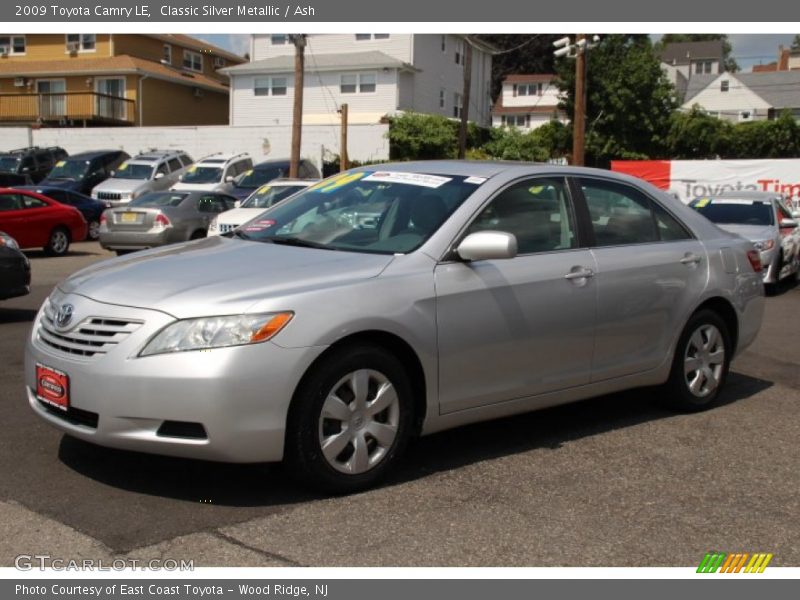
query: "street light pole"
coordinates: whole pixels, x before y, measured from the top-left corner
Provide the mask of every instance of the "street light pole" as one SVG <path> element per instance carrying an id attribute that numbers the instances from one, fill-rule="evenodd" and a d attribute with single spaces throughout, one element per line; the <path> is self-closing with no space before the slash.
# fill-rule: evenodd
<path id="1" fill-rule="evenodd" d="M 586 102 L 586 42 L 584 34 L 578 34 L 576 40 L 577 53 L 576 56 L 576 73 L 575 96 L 573 123 L 573 165 L 582 166 L 585 164 L 585 124 Z"/>

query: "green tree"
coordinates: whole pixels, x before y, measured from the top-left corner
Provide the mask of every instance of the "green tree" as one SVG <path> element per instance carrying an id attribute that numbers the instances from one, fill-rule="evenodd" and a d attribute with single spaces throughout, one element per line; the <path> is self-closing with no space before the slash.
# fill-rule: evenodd
<path id="1" fill-rule="evenodd" d="M 668 156 L 675 159 L 709 159 L 718 158 L 729 155 L 733 127 L 731 123 L 707 114 L 695 105 L 689 112 L 675 112 L 671 115 L 669 132 L 667 138 Z"/>
<path id="2" fill-rule="evenodd" d="M 443 116 L 408 112 L 390 119 L 390 126 L 388 135 L 390 143 L 390 159 L 395 160 L 416 160 L 454 158 L 457 154 L 457 123 Z"/>
<path id="3" fill-rule="evenodd" d="M 723 43 L 723 63 L 726 71 L 731 72 L 736 72 L 740 69 L 735 59 L 731 56 L 732 46 L 726 34 L 664 34 L 658 43 L 656 48 L 661 48 L 668 43 L 683 42 L 715 41 L 720 39 Z"/>
<path id="4" fill-rule="evenodd" d="M 796 34 L 792 42 L 791 46 L 791 50 L 800 50 L 800 34 Z"/>
<path id="5" fill-rule="evenodd" d="M 602 38 L 596 47 L 588 50 L 587 67 L 586 153 L 587 164 L 607 166 L 610 160 L 619 158 L 638 159 L 663 157 L 666 153 L 671 114 L 677 105 L 674 88 L 663 72 L 648 35 L 610 35 Z M 557 64 L 560 88 L 567 95 L 562 105 L 568 116 L 574 114 L 575 64 L 574 59 L 562 59 Z"/>
<path id="6" fill-rule="evenodd" d="M 553 41 L 564 36 L 566 34 L 544 34 L 530 35 L 508 34 L 492 34 L 475 36 L 493 45 L 498 49 L 492 60 L 492 98 L 496 99 L 500 92 L 503 78 L 509 74 L 548 73 L 554 73 Z"/>

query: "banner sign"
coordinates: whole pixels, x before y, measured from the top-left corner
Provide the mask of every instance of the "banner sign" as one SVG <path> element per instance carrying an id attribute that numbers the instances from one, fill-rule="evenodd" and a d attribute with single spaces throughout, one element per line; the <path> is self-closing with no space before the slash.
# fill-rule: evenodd
<path id="1" fill-rule="evenodd" d="M 709 160 L 635 161 L 612 161 L 611 170 L 641 178 L 664 190 L 676 195 L 685 203 L 701 196 L 712 196 L 721 193 L 742 190 L 766 191 L 785 194 L 796 206 L 800 200 L 800 159 L 755 159 L 751 160 Z"/>

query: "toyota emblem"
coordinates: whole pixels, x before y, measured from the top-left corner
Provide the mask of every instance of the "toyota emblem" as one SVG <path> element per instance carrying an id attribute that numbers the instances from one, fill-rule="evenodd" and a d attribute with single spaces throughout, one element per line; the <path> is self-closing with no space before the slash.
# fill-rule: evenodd
<path id="1" fill-rule="evenodd" d="M 56 314 L 56 319 L 55 317 L 56 325 L 60 328 L 64 328 L 71 322 L 73 315 L 74 310 L 74 306 L 68 303 L 64 303 L 66 304 L 61 305 Z"/>

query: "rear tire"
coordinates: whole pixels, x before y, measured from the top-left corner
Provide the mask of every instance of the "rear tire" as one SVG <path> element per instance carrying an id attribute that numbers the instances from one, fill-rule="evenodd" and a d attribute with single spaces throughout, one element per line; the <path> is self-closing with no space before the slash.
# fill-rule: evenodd
<path id="1" fill-rule="evenodd" d="M 100 225 L 99 221 L 91 221 L 88 226 L 87 240 L 94 241 L 98 241 L 100 236 L 99 231 Z"/>
<path id="2" fill-rule="evenodd" d="M 342 494 L 350 493 L 373 486 L 392 469 L 406 446 L 412 422 L 412 388 L 404 367 L 396 357 L 380 347 L 369 345 L 358 345 L 342 348 L 313 367 L 304 379 L 294 397 L 287 424 L 285 455 L 285 465 L 291 475 L 303 485 L 328 493 Z"/>
<path id="3" fill-rule="evenodd" d="M 63 256 L 68 252 L 70 244 L 70 238 L 69 231 L 63 227 L 56 227 L 51 233 L 47 244 L 44 248 L 45 253 L 50 256 Z"/>
<path id="4" fill-rule="evenodd" d="M 683 331 L 676 347 L 669 379 L 662 387 L 660 395 L 664 403 L 671 408 L 683 412 L 695 412 L 708 409 L 716 404 L 728 373 L 732 352 L 731 336 L 724 321 L 715 311 L 705 309 L 697 312 L 690 318 Z"/>
<path id="5" fill-rule="evenodd" d="M 195 240 L 200 239 L 207 237 L 207 235 L 206 231 L 200 230 L 193 232 L 189 239 L 191 240 Z"/>

